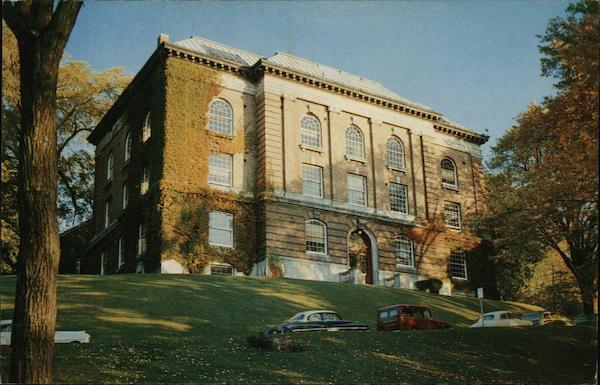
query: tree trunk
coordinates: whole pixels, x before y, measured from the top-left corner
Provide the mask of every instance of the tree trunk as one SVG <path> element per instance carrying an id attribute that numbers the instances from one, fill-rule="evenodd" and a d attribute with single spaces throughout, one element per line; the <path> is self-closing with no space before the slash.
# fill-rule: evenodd
<path id="1" fill-rule="evenodd" d="M 57 214 L 57 138 L 55 116 L 58 67 L 65 46 L 81 5 L 77 2 L 59 2 L 53 14 L 53 2 L 48 0 L 36 2 L 3 3 L 4 18 L 18 40 L 20 65 L 21 125 L 19 135 L 18 193 L 20 242 L 17 264 L 17 283 L 11 342 L 10 382 L 23 383 L 52 383 L 53 348 L 56 316 L 56 279 L 60 254 Z"/>
<path id="2" fill-rule="evenodd" d="M 594 303 L 596 292 L 594 282 L 593 274 L 589 274 L 588 272 L 580 272 L 578 271 L 575 276 L 578 286 L 582 300 L 582 309 L 584 314 L 594 314 Z"/>

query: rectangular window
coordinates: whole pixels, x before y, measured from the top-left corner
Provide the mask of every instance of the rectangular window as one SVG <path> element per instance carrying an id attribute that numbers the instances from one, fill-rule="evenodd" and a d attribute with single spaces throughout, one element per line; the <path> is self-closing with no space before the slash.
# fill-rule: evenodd
<path id="1" fill-rule="evenodd" d="M 209 213 L 209 245 L 215 246 L 233 248 L 233 215 L 228 213 L 214 211 Z"/>
<path id="2" fill-rule="evenodd" d="M 450 273 L 452 278 L 467 279 L 467 271 L 466 258 L 463 250 L 455 250 L 451 252 L 450 259 Z"/>
<path id="3" fill-rule="evenodd" d="M 348 203 L 354 205 L 365 206 L 367 205 L 366 184 L 366 177 L 358 175 L 352 174 L 347 174 L 347 185 Z"/>
<path id="4" fill-rule="evenodd" d="M 144 225 L 140 223 L 138 234 L 138 243 L 137 252 L 138 256 L 142 256 L 145 255 L 146 251 L 146 229 Z"/>
<path id="5" fill-rule="evenodd" d="M 126 183 L 124 183 L 122 187 L 122 209 L 125 209 L 128 205 L 128 188 Z"/>
<path id="6" fill-rule="evenodd" d="M 321 167 L 303 164 L 302 174 L 303 188 L 303 194 L 309 196 L 321 198 L 323 197 L 323 190 L 322 169 Z"/>
<path id="7" fill-rule="evenodd" d="M 124 264 L 124 255 L 123 242 L 122 238 L 119 238 L 118 245 L 118 268 L 121 268 Z"/>
<path id="8" fill-rule="evenodd" d="M 400 212 L 408 215 L 407 192 L 407 186 L 399 184 L 393 183 L 389 183 L 390 207 L 391 211 Z"/>
<path id="9" fill-rule="evenodd" d="M 227 264 L 223 264 L 211 263 L 210 268 L 210 275 L 232 276 L 233 274 L 233 268 L 232 266 Z"/>
<path id="10" fill-rule="evenodd" d="M 226 154 L 214 153 L 209 154 L 209 168 L 208 183 L 226 186 L 232 186 L 232 155 Z"/>
<path id="11" fill-rule="evenodd" d="M 445 222 L 448 227 L 455 229 L 461 229 L 461 221 L 460 204 L 452 202 L 445 202 L 444 210 Z"/>
<path id="12" fill-rule="evenodd" d="M 149 185 L 149 174 L 148 169 L 149 168 L 145 167 L 143 169 L 141 181 L 140 190 L 140 194 L 143 195 L 148 191 Z"/>
<path id="13" fill-rule="evenodd" d="M 105 203 L 104 228 L 106 228 L 110 225 L 111 221 L 110 212 L 111 199 L 110 198 L 105 201 Z"/>

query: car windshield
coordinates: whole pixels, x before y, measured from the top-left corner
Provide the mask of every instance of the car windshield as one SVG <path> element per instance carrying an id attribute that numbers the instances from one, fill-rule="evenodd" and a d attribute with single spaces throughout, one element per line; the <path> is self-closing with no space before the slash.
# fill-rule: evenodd
<path id="1" fill-rule="evenodd" d="M 539 313 L 528 313 L 524 315 L 523 315 L 522 319 L 531 321 L 538 320 L 539 318 Z"/>

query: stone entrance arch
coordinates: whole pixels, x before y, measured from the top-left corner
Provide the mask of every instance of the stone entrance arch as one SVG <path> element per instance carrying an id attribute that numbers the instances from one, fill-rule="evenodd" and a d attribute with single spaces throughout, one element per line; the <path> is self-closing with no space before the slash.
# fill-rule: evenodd
<path id="1" fill-rule="evenodd" d="M 363 283 L 377 285 L 379 281 L 377 243 L 374 234 L 369 230 L 363 227 L 354 227 L 348 232 L 347 239 L 347 247 L 348 265 L 351 271 L 356 273 L 361 272 L 364 276 Z"/>

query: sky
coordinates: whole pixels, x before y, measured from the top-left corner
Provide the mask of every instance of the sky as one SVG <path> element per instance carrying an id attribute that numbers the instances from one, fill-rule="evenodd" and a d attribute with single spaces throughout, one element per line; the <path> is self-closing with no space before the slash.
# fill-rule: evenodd
<path id="1" fill-rule="evenodd" d="M 392 1 L 378 2 L 356 1 L 313 2 L 237 1 L 123 1 L 85 2 L 65 50 L 74 59 L 87 61 L 97 71 L 120 65 L 133 75 L 140 69 L 155 49 L 158 34 L 168 34 L 172 43 L 196 35 L 267 57 L 279 50 L 377 81 L 407 99 L 430 107 L 466 127 L 490 135 L 491 139 L 483 148 L 487 159 L 494 143 L 514 122 L 514 118 L 533 101 L 542 101 L 543 97 L 554 93 L 555 80 L 541 77 L 537 35 L 543 34 L 550 19 L 564 14 L 568 1 L 480 1 Z"/>

